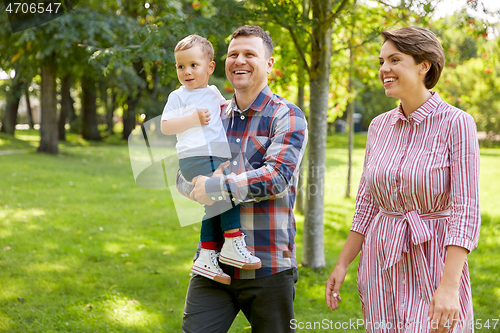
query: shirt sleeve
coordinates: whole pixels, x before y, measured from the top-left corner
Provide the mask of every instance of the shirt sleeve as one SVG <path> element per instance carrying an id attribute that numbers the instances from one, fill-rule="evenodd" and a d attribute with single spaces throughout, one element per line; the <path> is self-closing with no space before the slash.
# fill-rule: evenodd
<path id="1" fill-rule="evenodd" d="M 369 160 L 370 160 L 371 144 L 374 135 L 376 135 L 375 125 L 372 121 L 368 132 L 367 143 L 365 154 L 363 170 L 356 199 L 356 211 L 354 215 L 351 230 L 352 231 L 365 235 L 371 222 L 375 217 L 379 210 L 378 206 L 372 196 L 368 185 L 366 181 L 367 165 Z"/>
<path id="2" fill-rule="evenodd" d="M 222 95 L 217 87 L 212 85 L 210 87 L 214 92 L 216 94 L 219 101 L 220 111 L 221 111 L 220 115 L 222 116 L 222 114 L 225 110 L 228 103 L 228 102 L 223 95 Z"/>
<path id="3" fill-rule="evenodd" d="M 215 177 L 208 180 L 205 185 L 206 191 L 209 198 L 222 196 L 224 199 L 230 193 L 237 202 L 259 202 L 265 200 L 271 200 L 283 197 L 296 182 L 297 172 L 307 144 L 307 122 L 302 112 L 298 109 L 290 109 L 285 105 L 281 105 L 277 111 L 270 137 L 271 142 L 263 157 L 263 165 L 259 168 L 247 171 L 237 175 L 229 175 L 222 177 Z"/>
<path id="4" fill-rule="evenodd" d="M 476 127 L 473 117 L 463 111 L 460 116 L 453 123 L 449 139 L 450 145 L 451 205 L 451 213 L 447 238 L 444 244 L 459 246 L 465 248 L 470 252 L 477 246 L 479 235 L 481 221 L 480 214 L 479 191 L 479 162 L 480 156 Z"/>
<path id="5" fill-rule="evenodd" d="M 178 118 L 182 118 L 183 114 L 182 113 L 183 107 L 184 109 L 184 104 L 181 99 L 179 95 L 174 92 L 169 95 L 169 96 L 161 117 L 161 120 L 168 120 Z"/>

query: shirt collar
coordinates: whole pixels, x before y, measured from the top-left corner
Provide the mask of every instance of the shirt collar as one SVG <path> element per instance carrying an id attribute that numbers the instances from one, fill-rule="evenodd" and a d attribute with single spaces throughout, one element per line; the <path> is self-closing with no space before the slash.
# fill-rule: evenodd
<path id="1" fill-rule="evenodd" d="M 424 120 L 426 119 L 429 114 L 431 114 L 442 101 L 438 93 L 436 92 L 431 92 L 431 97 L 421 106 L 416 110 L 410 114 L 409 119 L 413 119 L 414 123 L 418 125 Z M 398 107 L 394 109 L 392 118 L 391 125 L 394 125 L 399 118 L 404 121 L 408 121 L 403 112 L 401 102 Z"/>
<path id="2" fill-rule="evenodd" d="M 246 111 L 250 109 L 256 111 L 261 111 L 268 103 L 271 99 L 273 95 L 273 94 L 268 86 L 266 85 L 263 90 L 259 93 L 251 104 L 244 110 L 240 110 L 237 105 L 236 102 L 235 96 L 234 94 L 226 113 L 228 113 L 229 114 L 232 110 L 237 111 L 241 113 Z"/>

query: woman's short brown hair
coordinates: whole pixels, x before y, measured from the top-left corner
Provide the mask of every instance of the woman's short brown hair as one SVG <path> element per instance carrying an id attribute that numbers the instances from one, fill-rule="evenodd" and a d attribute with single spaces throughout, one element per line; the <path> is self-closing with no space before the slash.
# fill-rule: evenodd
<path id="1" fill-rule="evenodd" d="M 435 34 L 428 30 L 420 27 L 410 26 L 395 30 L 387 30 L 382 32 L 384 39 L 384 43 L 387 41 L 391 41 L 400 52 L 413 56 L 416 63 L 419 64 L 426 60 L 431 63 L 431 67 L 425 76 L 424 83 L 427 89 L 433 88 L 437 83 L 439 79 L 445 63 L 445 58 L 443 49 Z"/>

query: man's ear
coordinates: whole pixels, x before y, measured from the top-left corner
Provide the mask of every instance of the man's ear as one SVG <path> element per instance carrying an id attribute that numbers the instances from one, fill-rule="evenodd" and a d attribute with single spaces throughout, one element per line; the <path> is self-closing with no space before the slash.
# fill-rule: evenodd
<path id="1" fill-rule="evenodd" d="M 212 75 L 215 69 L 216 64 L 215 63 L 214 61 L 211 61 L 208 66 L 209 74 L 210 75 Z"/>
<path id="2" fill-rule="evenodd" d="M 275 61 L 276 60 L 272 57 L 271 56 L 268 60 L 268 63 L 267 74 L 270 74 L 272 70 L 273 65 Z"/>
<path id="3" fill-rule="evenodd" d="M 424 60 L 420 65 L 420 74 L 427 74 L 427 73 L 430 69 L 432 65 L 428 60 Z"/>

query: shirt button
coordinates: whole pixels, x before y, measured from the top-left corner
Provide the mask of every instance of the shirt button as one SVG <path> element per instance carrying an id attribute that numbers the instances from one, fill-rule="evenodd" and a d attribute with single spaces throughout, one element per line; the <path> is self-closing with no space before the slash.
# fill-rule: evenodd
<path id="1" fill-rule="evenodd" d="M 403 213 L 401 212 L 403 212 L 403 208 L 399 208 L 399 212 Z"/>
<path id="2" fill-rule="evenodd" d="M 405 284 L 407 282 L 404 280 L 402 280 L 402 283 Z"/>
<path id="3" fill-rule="evenodd" d="M 237 165 L 237 161 L 233 161 L 233 165 Z"/>
<path id="4" fill-rule="evenodd" d="M 237 138 L 236 141 L 238 143 L 241 141 L 240 138 Z"/>
<path id="5" fill-rule="evenodd" d="M 242 114 L 240 117 L 241 120 L 244 120 L 245 118 L 244 114 L 243 116 Z"/>
<path id="6" fill-rule="evenodd" d="M 214 201 L 217 199 L 215 197 L 211 197 L 211 200 Z"/>
<path id="7" fill-rule="evenodd" d="M 235 200 L 235 198 L 232 198 L 233 203 Z"/>
<path id="8" fill-rule="evenodd" d="M 218 200 L 222 200 L 223 198 L 224 197 L 220 196 L 219 195 Z"/>

